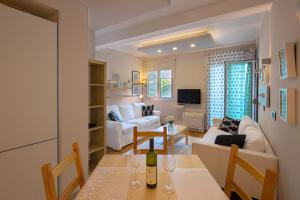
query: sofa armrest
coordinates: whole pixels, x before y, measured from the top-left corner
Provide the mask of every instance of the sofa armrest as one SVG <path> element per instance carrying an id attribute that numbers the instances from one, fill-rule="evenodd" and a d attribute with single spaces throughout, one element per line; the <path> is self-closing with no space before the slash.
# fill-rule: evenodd
<path id="1" fill-rule="evenodd" d="M 219 127 L 219 126 L 221 123 L 223 119 L 219 118 L 213 118 L 213 126 L 215 127 Z"/>
<path id="2" fill-rule="evenodd" d="M 154 115 L 160 117 L 161 116 L 161 112 L 160 111 L 154 110 L 153 113 Z"/>
<path id="3" fill-rule="evenodd" d="M 110 129 L 121 130 L 122 126 L 121 122 L 114 121 L 108 120 L 107 119 L 106 124 L 108 129 Z"/>
<path id="4" fill-rule="evenodd" d="M 215 179 L 220 186 L 224 188 L 227 174 L 227 170 L 230 152 L 230 147 L 223 146 L 214 144 L 204 143 L 192 143 L 192 153 L 198 155 L 200 159 Z M 239 149 L 239 156 L 243 158 L 252 164 L 257 168 L 264 173 L 267 168 L 277 171 L 278 167 L 278 160 L 276 156 L 270 154 L 243 149 Z M 255 182 L 255 180 L 247 173 L 239 167 L 237 167 L 234 180 L 238 183 L 238 185 L 245 189 L 251 196 L 256 198 L 260 198 L 261 192 L 261 186 Z"/>

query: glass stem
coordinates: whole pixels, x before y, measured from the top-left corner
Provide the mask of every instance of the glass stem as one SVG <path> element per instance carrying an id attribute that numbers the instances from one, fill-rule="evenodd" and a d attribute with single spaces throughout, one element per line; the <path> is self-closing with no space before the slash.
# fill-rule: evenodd
<path id="1" fill-rule="evenodd" d="M 136 168 L 134 166 L 134 181 L 136 181 Z"/>
<path id="2" fill-rule="evenodd" d="M 169 185 L 171 188 L 171 172 L 169 172 Z"/>

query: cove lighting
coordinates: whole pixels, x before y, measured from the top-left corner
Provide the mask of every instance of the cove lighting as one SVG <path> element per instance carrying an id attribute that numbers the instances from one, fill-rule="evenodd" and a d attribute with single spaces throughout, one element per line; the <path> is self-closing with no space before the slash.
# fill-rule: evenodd
<path id="1" fill-rule="evenodd" d="M 196 45 L 194 44 L 190 44 L 190 47 L 194 48 Z"/>

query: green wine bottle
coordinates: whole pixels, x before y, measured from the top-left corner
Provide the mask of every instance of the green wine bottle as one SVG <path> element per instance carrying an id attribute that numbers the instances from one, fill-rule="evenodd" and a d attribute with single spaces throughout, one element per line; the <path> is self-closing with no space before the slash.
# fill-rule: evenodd
<path id="1" fill-rule="evenodd" d="M 157 155 L 155 151 L 154 150 L 154 139 L 152 138 L 150 138 L 150 147 L 148 153 L 147 151 L 146 160 L 146 183 L 148 188 L 152 189 L 156 188 L 157 184 Z"/>

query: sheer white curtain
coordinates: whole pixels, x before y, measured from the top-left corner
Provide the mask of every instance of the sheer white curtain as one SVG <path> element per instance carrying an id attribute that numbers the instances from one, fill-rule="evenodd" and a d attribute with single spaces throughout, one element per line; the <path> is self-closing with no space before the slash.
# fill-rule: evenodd
<path id="1" fill-rule="evenodd" d="M 212 118 L 224 118 L 225 100 L 225 62 L 234 61 L 251 60 L 255 60 L 255 50 L 252 48 L 242 48 L 238 49 L 229 51 L 217 51 L 210 53 L 206 55 L 207 79 L 207 114 L 208 126 L 212 126 Z"/>

